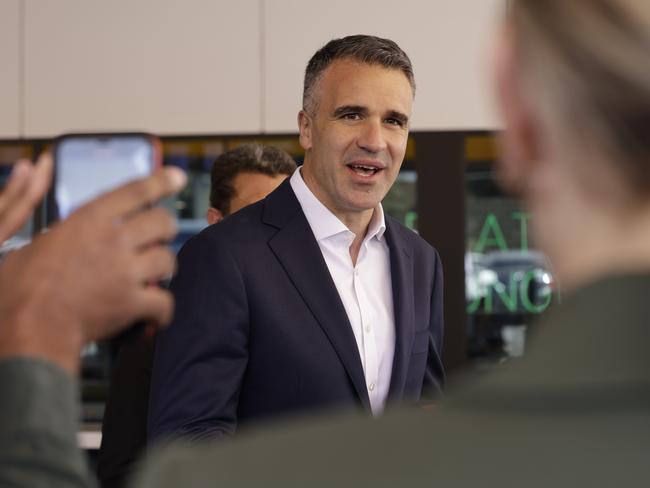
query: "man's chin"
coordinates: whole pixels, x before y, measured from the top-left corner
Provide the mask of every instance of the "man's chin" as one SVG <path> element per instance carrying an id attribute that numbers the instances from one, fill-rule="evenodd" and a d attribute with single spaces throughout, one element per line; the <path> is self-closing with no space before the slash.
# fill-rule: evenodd
<path id="1" fill-rule="evenodd" d="M 350 211 L 355 212 L 362 213 L 374 210 L 378 206 L 382 199 L 377 197 L 376 195 L 367 195 L 369 194 L 358 195 L 358 194 L 353 198 L 348 199 L 348 204 L 347 206 Z"/>

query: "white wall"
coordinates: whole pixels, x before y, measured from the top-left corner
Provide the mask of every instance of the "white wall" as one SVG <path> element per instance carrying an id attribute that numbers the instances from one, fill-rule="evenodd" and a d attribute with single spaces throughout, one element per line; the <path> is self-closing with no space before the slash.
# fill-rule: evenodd
<path id="1" fill-rule="evenodd" d="M 223 2 L 206 0 L 24 0 L 26 5 L 24 131 L 27 136 L 43 136 L 71 130 L 109 130 L 142 129 L 162 133 L 182 133 L 257 132 L 261 130 L 259 41 L 260 9 L 258 0 L 242 0 Z"/>
<path id="2" fill-rule="evenodd" d="M 487 67 L 487 57 L 496 22 L 502 12 L 503 0 L 346 0 L 311 1 L 297 0 L 265 0 L 265 27 L 266 37 L 265 52 L 266 82 L 264 90 L 264 128 L 270 131 L 296 131 L 296 114 L 301 105 L 302 77 L 307 60 L 315 51 L 331 38 L 360 33 L 372 34 L 393 39 L 405 50 L 413 62 L 417 87 L 413 128 L 419 130 L 493 128 L 495 124 L 489 101 Z"/>
<path id="3" fill-rule="evenodd" d="M 486 86 L 488 41 L 506 0 L 333 0 L 7 0 L 1 0 L 0 5 L 0 61 L 3 68 L 0 87 L 0 137 L 45 137 L 72 130 L 149 130 L 160 134 L 253 133 L 295 132 L 305 66 L 312 53 L 331 38 L 361 32 L 394 38 L 413 59 L 418 87 L 413 124 L 415 130 L 494 128 Z M 20 5 L 24 10 L 24 25 L 19 22 Z M 21 24 L 24 53 L 19 50 Z"/>
<path id="4" fill-rule="evenodd" d="M 19 9 L 20 5 L 19 0 L 1 0 L 0 5 L 0 138 L 17 138 L 20 134 L 20 114 L 19 110 L 20 90 L 20 81 L 19 56 L 20 50 L 19 41 L 20 37 L 19 26 Z"/>

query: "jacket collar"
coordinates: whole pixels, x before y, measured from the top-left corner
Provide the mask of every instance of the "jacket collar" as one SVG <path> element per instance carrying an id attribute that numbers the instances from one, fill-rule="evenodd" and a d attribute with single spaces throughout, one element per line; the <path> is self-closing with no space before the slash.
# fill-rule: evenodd
<path id="1" fill-rule="evenodd" d="M 288 179 L 264 200 L 263 222 L 280 230 L 269 240 L 269 245 L 327 336 L 342 362 L 364 406 L 369 410 L 370 406 L 361 361 L 352 329 L 346 313 L 314 235 Z M 415 328 L 412 249 L 402 234 L 403 230 L 395 221 L 387 217 L 385 235 L 390 251 L 390 257 L 396 333 L 395 352 L 388 401 L 401 401 L 406 381 Z"/>

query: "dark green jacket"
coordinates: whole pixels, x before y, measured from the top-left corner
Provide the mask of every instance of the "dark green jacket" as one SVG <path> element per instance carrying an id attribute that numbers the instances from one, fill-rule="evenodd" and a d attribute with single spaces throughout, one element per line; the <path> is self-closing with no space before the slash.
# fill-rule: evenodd
<path id="1" fill-rule="evenodd" d="M 650 301 L 650 274 L 609 279 L 579 291 L 538 325 L 536 347 L 525 359 L 456 392 L 434 412 L 405 411 L 389 413 L 379 420 L 349 417 L 309 420 L 244 434 L 229 443 L 170 446 L 153 454 L 133 485 L 139 488 L 194 487 L 370 487 L 374 488 L 411 486 L 454 487 L 650 487 L 650 332 L 647 305 Z M 15 359 L 0 364 L 0 486 L 35 487 L 93 486 L 81 454 L 75 447 L 77 409 L 75 385 L 65 373 L 45 363 Z"/>
<path id="2" fill-rule="evenodd" d="M 28 488 L 51 487 L 88 487 L 96 486 L 89 472 L 84 453 L 77 448 L 76 434 L 79 426 L 79 414 L 77 385 L 65 371 L 44 361 L 17 358 L 0 362 L 0 487 L 23 487 Z"/>

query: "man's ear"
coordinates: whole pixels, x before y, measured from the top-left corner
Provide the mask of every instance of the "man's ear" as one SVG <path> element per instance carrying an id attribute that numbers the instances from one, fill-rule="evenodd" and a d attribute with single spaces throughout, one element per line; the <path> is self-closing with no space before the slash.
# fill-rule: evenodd
<path id="1" fill-rule="evenodd" d="M 305 110 L 301 110 L 298 114 L 298 123 L 300 135 L 299 140 L 301 147 L 306 151 L 310 149 L 312 144 L 312 122 L 311 117 L 307 114 Z"/>
<path id="2" fill-rule="evenodd" d="M 213 207 L 209 207 L 206 214 L 206 218 L 209 226 L 210 225 L 217 223 L 222 220 L 224 216 L 221 211 Z"/>
<path id="3" fill-rule="evenodd" d="M 518 193 L 524 188 L 542 157 L 540 143 L 540 127 L 538 117 L 527 95 L 521 73 L 524 68 L 517 63 L 521 58 L 516 51 L 515 36 L 511 26 L 507 23 L 499 34 L 495 55 L 494 85 L 496 94 L 497 108 L 500 113 L 505 129 L 499 136 L 500 161 L 498 167 L 498 179 L 507 191 Z"/>

